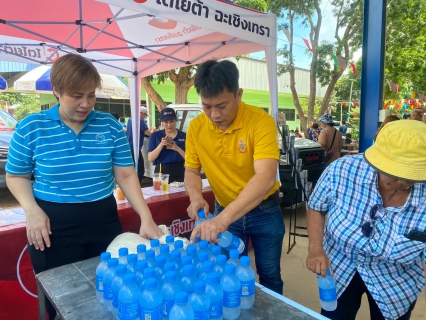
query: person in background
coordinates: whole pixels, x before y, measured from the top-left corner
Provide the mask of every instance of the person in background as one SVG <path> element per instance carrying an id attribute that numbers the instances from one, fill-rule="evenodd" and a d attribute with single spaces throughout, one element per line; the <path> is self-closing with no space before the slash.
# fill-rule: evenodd
<path id="1" fill-rule="evenodd" d="M 148 152 L 148 160 L 155 165 L 155 173 L 160 172 L 160 163 L 161 165 L 161 173 L 169 174 L 169 182 L 183 182 L 185 169 L 184 165 L 185 153 L 185 147 L 186 133 L 180 131 L 176 128 L 177 122 L 177 118 L 175 110 L 172 108 L 164 108 L 160 114 L 160 120 L 164 129 L 153 133 L 149 139 Z"/>
<path id="2" fill-rule="evenodd" d="M 375 142 L 380 131 L 387 123 L 395 121 L 400 120 L 397 116 L 391 115 L 390 115 L 386 117 L 373 138 L 374 143 Z"/>
<path id="3" fill-rule="evenodd" d="M 346 122 L 345 120 L 342 120 L 342 124 L 339 128 L 339 130 L 343 137 L 344 135 L 345 137 L 348 127 L 347 129 Z"/>
<path id="4" fill-rule="evenodd" d="M 323 148 L 328 149 L 332 149 L 333 153 L 332 157 L 326 162 L 326 166 L 332 162 L 340 157 L 340 153 L 343 146 L 343 141 L 341 133 L 336 129 L 334 127 L 334 122 L 332 117 L 329 113 L 324 115 L 318 118 L 318 120 L 323 128 L 318 138 L 318 143 L 320 143 Z"/>
<path id="5" fill-rule="evenodd" d="M 117 206 L 113 193 L 115 185 L 114 178 L 141 219 L 139 234 L 146 238 L 157 238 L 163 235 L 153 220 L 149 209 L 142 195 L 134 168 L 128 143 L 120 125 L 112 115 L 93 110 L 96 99 L 95 90 L 101 87 L 101 77 L 91 62 L 82 56 L 75 54 L 68 54 L 61 57 L 53 64 L 50 76 L 53 93 L 59 102 L 53 108 L 26 116 L 19 124 L 11 142 L 6 167 L 8 188 L 19 202 L 25 212 L 29 256 L 36 274 L 53 268 L 98 256 L 105 251 L 113 239 L 123 231 L 117 212 Z M 47 308 L 50 318 L 54 320 L 56 311 L 48 301 Z M 35 180 L 33 185 L 30 179 L 33 171 Z"/>
<path id="6" fill-rule="evenodd" d="M 300 134 L 299 127 L 296 127 L 295 132 L 294 130 L 295 136 L 295 137 L 300 138 L 304 137 Z"/>
<path id="7" fill-rule="evenodd" d="M 410 116 L 412 115 L 404 113 L 403 115 L 403 119 L 405 120 L 410 119 Z"/>
<path id="8" fill-rule="evenodd" d="M 290 130 L 290 132 L 289 130 L 290 136 L 296 136 L 295 131 L 294 130 Z"/>
<path id="9" fill-rule="evenodd" d="M 409 120 L 422 121 L 423 114 L 423 110 L 421 109 L 414 109 L 412 112 L 410 117 Z"/>
<path id="10" fill-rule="evenodd" d="M 336 282 L 338 299 L 336 311 L 321 310 L 321 314 L 330 319 L 337 320 L 354 320 L 361 304 L 362 295 L 367 294 L 371 320 L 397 319 L 408 320 L 418 298 L 425 286 L 424 270 L 426 243 L 421 239 L 411 237 L 412 232 L 416 232 L 424 238 L 426 227 L 426 153 L 424 149 L 426 142 L 426 126 L 419 122 L 395 121 L 385 125 L 378 135 L 375 143 L 362 154 L 342 158 L 329 165 L 321 176 L 309 200 L 307 218 L 307 226 L 309 238 L 307 268 L 318 275 L 326 276 L 327 267 L 331 270 Z"/>
<path id="11" fill-rule="evenodd" d="M 423 121 L 426 125 L 426 111 L 423 115 Z"/>
<path id="12" fill-rule="evenodd" d="M 321 128 L 319 127 L 318 123 L 313 123 L 310 133 L 310 139 L 315 142 L 318 142 L 318 139 L 321 132 Z"/>
<path id="13" fill-rule="evenodd" d="M 125 118 L 124 117 L 120 117 L 119 120 L 120 125 L 122 126 L 124 131 L 126 132 L 127 131 L 127 127 L 125 122 Z"/>
<path id="14" fill-rule="evenodd" d="M 202 193 L 201 167 L 203 168 L 216 198 L 215 205 L 214 218 L 208 220 L 195 227 L 190 237 L 193 242 L 198 234 L 201 239 L 216 242 L 218 234 L 228 230 L 243 241 L 246 245 L 242 255 L 247 255 L 249 238 L 254 248 L 255 262 L 260 284 L 280 294 L 283 292 L 283 283 L 280 270 L 280 261 L 285 230 L 283 218 L 280 207 L 279 182 L 276 178 L 279 153 L 276 137 L 276 127 L 275 120 L 260 108 L 242 103 L 243 90 L 238 85 L 239 72 L 235 64 L 227 60 L 218 61 L 209 60 L 199 66 L 195 79 L 195 88 L 200 97 L 204 112 L 191 121 L 187 134 L 185 167 L 185 187 L 190 199 L 188 213 L 191 218 L 198 219 L 197 211 L 203 207 L 206 216 L 209 212 L 209 206 Z"/>
<path id="15" fill-rule="evenodd" d="M 137 175 L 140 182 L 144 177 L 145 170 L 144 163 L 144 159 L 142 155 L 141 150 L 143 146 L 144 140 L 145 135 L 149 137 L 151 133 L 157 130 L 154 128 L 149 129 L 144 119 L 148 117 L 148 109 L 144 106 L 140 106 L 140 124 L 139 145 L 139 149 L 138 166 Z M 133 161 L 135 161 L 133 146 L 134 142 L 133 143 L 132 128 L 132 118 L 128 118 L 126 135 L 129 142 Z"/>

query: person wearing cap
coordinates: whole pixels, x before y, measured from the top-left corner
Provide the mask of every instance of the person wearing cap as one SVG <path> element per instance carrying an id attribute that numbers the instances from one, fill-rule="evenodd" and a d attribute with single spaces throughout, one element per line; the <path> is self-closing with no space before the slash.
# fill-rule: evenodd
<path id="1" fill-rule="evenodd" d="M 186 133 L 176 129 L 177 121 L 176 111 L 172 108 L 166 108 L 161 111 L 160 120 L 164 129 L 153 133 L 149 139 L 148 152 L 148 160 L 155 165 L 155 173 L 160 172 L 160 163 L 161 165 L 161 173 L 169 174 L 169 182 L 183 182 L 185 169 L 184 165 Z"/>
<path id="2" fill-rule="evenodd" d="M 148 109 L 144 106 L 140 106 L 140 129 L 139 148 L 138 169 L 137 173 L 140 182 L 143 178 L 145 173 L 144 160 L 141 151 L 143 146 L 144 140 L 145 135 L 149 137 L 153 131 L 155 133 L 155 128 L 149 129 L 147 125 L 144 120 L 145 118 L 150 117 L 148 114 Z M 134 161 L 133 139 L 132 130 L 132 118 L 128 118 L 126 135 L 129 142 L 132 155 Z"/>
<path id="3" fill-rule="evenodd" d="M 342 135 L 340 131 L 334 128 L 334 122 L 332 117 L 330 114 L 326 114 L 318 118 L 318 122 L 320 122 L 323 129 L 322 129 L 320 134 L 318 138 L 318 142 L 324 149 L 332 149 L 333 153 L 332 157 L 324 164 L 327 166 L 334 161 L 340 157 L 340 153 L 343 146 L 343 140 Z"/>
<path id="4" fill-rule="evenodd" d="M 321 314 L 331 319 L 351 320 L 355 318 L 361 303 L 361 298 L 364 292 L 369 300 L 371 319 L 409 319 L 417 299 L 425 285 L 424 272 L 422 264 L 426 262 L 426 242 L 412 240 L 411 234 L 415 232 L 426 233 L 426 127 L 423 123 L 411 121 L 394 121 L 385 125 L 377 136 L 375 143 L 362 154 L 338 159 L 325 169 L 308 201 L 307 226 L 309 238 L 307 268 L 318 275 L 325 276 L 327 268 L 331 270 L 336 282 L 338 299 L 336 311 L 321 310 Z"/>

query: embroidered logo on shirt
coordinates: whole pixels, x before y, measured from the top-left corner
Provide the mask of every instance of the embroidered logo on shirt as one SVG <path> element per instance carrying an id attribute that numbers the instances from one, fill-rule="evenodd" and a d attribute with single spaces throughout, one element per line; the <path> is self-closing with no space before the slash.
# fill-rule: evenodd
<path id="1" fill-rule="evenodd" d="M 247 147 L 245 142 L 240 137 L 240 139 L 238 143 L 238 149 L 240 153 L 246 153 L 247 151 Z"/>
<path id="2" fill-rule="evenodd" d="M 104 144 L 105 142 L 105 136 L 102 134 L 97 134 L 95 140 L 96 138 L 96 144 Z"/>

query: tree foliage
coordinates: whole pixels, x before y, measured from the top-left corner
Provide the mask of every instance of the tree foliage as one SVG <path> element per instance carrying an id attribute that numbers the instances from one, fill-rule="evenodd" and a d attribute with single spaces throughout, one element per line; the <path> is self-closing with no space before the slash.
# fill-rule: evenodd
<path id="1" fill-rule="evenodd" d="M 4 92 L 0 94 L 0 106 L 4 107 L 9 106 L 14 106 L 13 111 L 16 119 L 19 120 L 23 119 L 26 115 L 39 112 L 40 110 L 39 96 L 35 94 L 27 94 L 15 92 Z"/>

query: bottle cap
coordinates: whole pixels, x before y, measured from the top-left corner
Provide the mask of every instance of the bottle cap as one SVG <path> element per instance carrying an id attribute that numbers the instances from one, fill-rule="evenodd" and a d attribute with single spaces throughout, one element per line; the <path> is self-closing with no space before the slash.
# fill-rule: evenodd
<path id="1" fill-rule="evenodd" d="M 205 272 L 211 272 L 213 269 L 214 265 L 212 261 L 204 261 L 202 264 L 202 270 Z"/>
<path id="2" fill-rule="evenodd" d="M 175 282 L 177 278 L 177 275 L 175 271 L 167 271 L 165 275 L 165 277 L 166 281 L 173 282 Z"/>
<path id="3" fill-rule="evenodd" d="M 181 259 L 181 264 L 184 265 L 192 264 L 192 261 L 190 256 L 183 256 Z"/>
<path id="4" fill-rule="evenodd" d="M 148 278 L 145 282 L 145 288 L 149 290 L 155 289 L 157 285 L 157 280 L 155 278 L 152 277 Z"/>
<path id="5" fill-rule="evenodd" d="M 123 264 L 119 264 L 121 265 L 117 265 L 116 270 L 116 275 L 124 275 L 127 271 L 127 265 Z"/>
<path id="6" fill-rule="evenodd" d="M 166 237 L 166 244 L 173 244 L 174 242 L 174 236 L 170 235 L 169 235 L 167 236 Z"/>
<path id="7" fill-rule="evenodd" d="M 134 283 L 135 277 L 134 273 L 126 273 L 123 277 L 123 281 L 125 285 L 130 285 L 128 284 Z"/>
<path id="8" fill-rule="evenodd" d="M 219 277 L 218 273 L 214 272 L 210 272 L 209 274 L 208 272 L 207 279 L 206 278 L 207 282 L 208 283 L 210 284 L 217 283 L 219 282 Z"/>
<path id="9" fill-rule="evenodd" d="M 119 254 L 119 256 L 127 256 L 128 254 L 128 248 L 120 248 L 118 252 Z"/>
<path id="10" fill-rule="evenodd" d="M 187 265 L 185 265 L 182 270 L 183 270 L 183 274 L 186 275 L 193 275 L 194 271 L 194 269 L 193 265 L 189 264 Z"/>
<path id="11" fill-rule="evenodd" d="M 201 261 L 206 261 L 208 258 L 208 253 L 206 251 L 202 251 L 198 253 L 198 259 Z"/>
<path id="12" fill-rule="evenodd" d="M 202 208 L 198 210 L 197 214 L 200 219 L 205 219 L 205 217 L 204 208 Z"/>
<path id="13" fill-rule="evenodd" d="M 166 262 L 164 265 L 164 270 L 165 272 L 170 271 L 175 271 L 176 266 L 175 265 L 174 263 L 170 262 Z"/>
<path id="14" fill-rule="evenodd" d="M 154 277 L 155 273 L 155 272 L 154 268 L 150 267 L 148 267 L 144 269 L 143 274 L 144 278 L 147 279 L 151 277 Z"/>
<path id="15" fill-rule="evenodd" d="M 102 261 L 106 261 L 110 259 L 111 259 L 111 253 L 109 252 L 103 252 L 100 256 L 100 260 Z"/>
<path id="16" fill-rule="evenodd" d="M 233 264 L 226 264 L 225 267 L 225 273 L 228 274 L 235 274 L 236 270 L 236 266 Z"/>
<path id="17" fill-rule="evenodd" d="M 196 254 L 196 247 L 193 245 L 188 245 L 186 249 L 188 255 L 192 255 Z"/>
<path id="18" fill-rule="evenodd" d="M 137 252 L 140 253 L 145 253 L 146 251 L 146 245 L 144 244 L 139 244 L 137 247 Z"/>
<path id="19" fill-rule="evenodd" d="M 182 249 L 183 247 L 183 241 L 181 240 L 176 240 L 174 244 L 175 248 L 178 249 Z"/>
<path id="20" fill-rule="evenodd" d="M 128 259 L 128 263 L 135 263 L 137 260 L 137 254 L 129 254 L 127 258 Z"/>
<path id="21" fill-rule="evenodd" d="M 208 249 L 208 243 L 209 245 L 208 241 L 204 240 L 201 240 L 199 243 L 200 249 Z"/>
<path id="22" fill-rule="evenodd" d="M 147 261 L 145 260 L 138 260 L 136 266 L 138 271 L 143 271 L 147 266 Z"/>
<path id="23" fill-rule="evenodd" d="M 326 271 L 326 276 L 330 276 L 330 270 L 328 267 Z"/>
<path id="24" fill-rule="evenodd" d="M 187 304 L 188 300 L 188 296 L 186 292 L 185 291 L 181 291 L 177 293 L 175 297 L 175 300 L 177 304 Z"/>
<path id="25" fill-rule="evenodd" d="M 151 248 L 154 247 L 159 247 L 160 245 L 160 243 L 158 239 L 153 239 L 150 241 L 151 247 Z"/>
<path id="26" fill-rule="evenodd" d="M 118 264 L 118 259 L 116 258 L 112 258 L 108 260 L 108 267 L 116 267 Z"/>
<path id="27" fill-rule="evenodd" d="M 181 252 L 180 250 L 176 250 L 176 249 L 172 251 L 171 254 L 172 259 L 175 260 L 181 259 Z"/>
<path id="28" fill-rule="evenodd" d="M 216 259 L 216 263 L 220 265 L 222 265 L 226 264 L 227 258 L 224 254 L 220 254 L 218 255 L 217 255 Z"/>
<path id="29" fill-rule="evenodd" d="M 145 258 L 147 259 L 151 259 L 155 258 L 155 251 L 153 250 L 147 250 L 145 254 Z"/>
<path id="30" fill-rule="evenodd" d="M 201 292 L 205 292 L 205 288 L 206 286 L 204 281 L 201 281 L 199 280 L 194 283 L 194 292 L 201 293 Z"/>
<path id="31" fill-rule="evenodd" d="M 240 258 L 240 265 L 246 267 L 250 266 L 251 261 L 250 257 L 246 256 L 244 256 Z"/>
<path id="32" fill-rule="evenodd" d="M 221 247 L 216 245 L 214 245 L 211 249 L 212 254 L 217 255 L 219 255 L 221 252 Z"/>
<path id="33" fill-rule="evenodd" d="M 166 257 L 164 256 L 158 256 L 155 258 L 157 265 L 164 265 L 166 262 Z"/>
<path id="34" fill-rule="evenodd" d="M 239 259 L 239 251 L 235 249 L 233 249 L 229 251 L 230 260 L 231 259 Z"/>
<path id="35" fill-rule="evenodd" d="M 160 253 L 169 253 L 170 250 L 169 245 L 165 244 L 167 245 L 161 245 L 160 249 Z"/>

